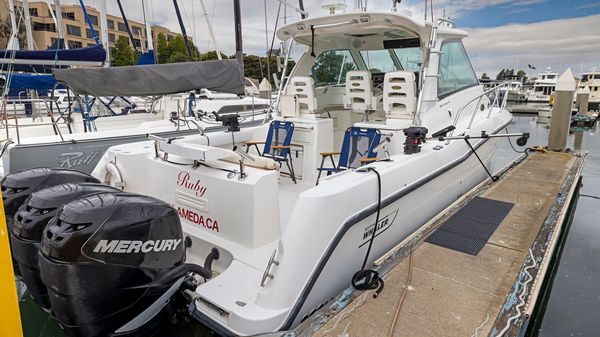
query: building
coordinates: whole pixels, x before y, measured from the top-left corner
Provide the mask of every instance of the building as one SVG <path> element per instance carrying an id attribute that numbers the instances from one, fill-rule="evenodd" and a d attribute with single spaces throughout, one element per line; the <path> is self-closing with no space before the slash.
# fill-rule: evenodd
<path id="1" fill-rule="evenodd" d="M 93 35 L 85 18 L 82 8 L 77 5 L 62 5 L 63 31 L 65 42 L 70 48 L 78 48 L 96 45 Z M 54 5 L 52 5 L 53 14 L 49 8 L 48 3 L 40 1 L 29 2 L 29 8 L 33 32 L 33 36 L 37 49 L 45 49 L 52 45 L 58 38 L 58 34 L 54 18 Z M 147 41 L 145 25 L 139 22 L 128 20 L 129 25 L 133 35 L 133 45 L 130 41 L 124 21 L 120 16 L 107 15 L 108 36 L 109 46 L 111 50 L 119 37 L 125 37 L 131 45 L 141 51 L 147 51 Z M 87 11 L 95 32 L 101 41 L 101 36 L 99 19 L 101 15 L 97 9 L 86 6 Z M 155 45 L 159 33 L 163 34 L 169 40 L 180 34 L 171 31 L 167 28 L 154 25 L 152 29 L 152 37 Z M 0 19 L 6 19 L 8 15 L 8 0 L 0 0 Z M 22 2 L 14 0 L 16 10 L 21 11 Z M 0 39 L 0 49 L 5 49 L 7 40 Z"/>

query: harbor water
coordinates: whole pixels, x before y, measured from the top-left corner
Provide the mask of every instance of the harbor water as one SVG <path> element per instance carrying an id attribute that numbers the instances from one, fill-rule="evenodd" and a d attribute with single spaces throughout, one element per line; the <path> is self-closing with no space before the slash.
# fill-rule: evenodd
<path id="1" fill-rule="evenodd" d="M 600 305 L 600 231 L 597 220 L 600 216 L 600 136 L 596 128 L 576 131 L 569 136 L 569 148 L 580 149 L 588 153 L 583 174 L 583 183 L 573 216 L 570 228 L 561 258 L 556 269 L 556 274 L 545 302 L 545 309 L 532 329 L 532 336 L 548 337 L 569 336 L 597 336 L 600 323 L 597 316 Z M 21 301 L 21 312 L 25 337 L 60 337 L 64 336 L 55 320 L 37 306 L 25 291 Z M 549 131 L 547 120 L 541 119 L 534 115 L 515 116 L 508 128 L 508 132 L 531 132 L 531 137 L 528 145 L 546 145 Z M 193 322 L 180 322 L 176 328 L 166 323 L 158 329 L 156 336 L 192 337 L 209 336 L 214 335 L 209 330 Z M 493 171 L 500 169 L 520 155 L 514 151 L 507 139 L 502 138 L 497 141 L 498 151 L 493 163 Z"/>

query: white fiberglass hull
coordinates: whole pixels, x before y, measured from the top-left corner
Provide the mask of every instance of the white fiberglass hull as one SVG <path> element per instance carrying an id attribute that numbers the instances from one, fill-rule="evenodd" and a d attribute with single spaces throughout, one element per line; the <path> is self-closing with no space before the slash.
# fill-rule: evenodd
<path id="1" fill-rule="evenodd" d="M 219 275 L 197 287 L 194 316 L 222 334 L 248 335 L 292 328 L 347 286 L 353 274 L 360 269 L 367 249 L 367 242 L 375 221 L 377 190 L 376 174 L 369 172 L 346 171 L 322 180 L 319 186 L 309 187 L 297 197 L 288 222 L 280 224 L 281 238 L 275 233 L 265 235 L 276 239 L 262 241 L 253 247 L 244 247 L 226 239 L 228 227 L 237 229 L 230 234 L 248 237 L 254 234 L 243 234 L 256 221 L 268 223 L 273 213 L 277 214 L 277 186 L 275 174 L 250 171 L 246 181 L 222 178 L 226 173 L 205 167 L 191 168 L 155 159 L 151 144 L 138 143 L 109 149 L 93 174 L 102 179 L 107 176 L 109 165 L 118 166 L 119 180 L 125 182 L 125 190 L 157 197 L 173 205 L 179 211 L 184 233 L 192 238 L 194 244 L 188 251 L 188 261 L 201 263 L 212 247 L 219 247 L 223 258 L 214 265 Z M 486 178 L 486 172 L 464 141 L 458 140 L 445 145 L 442 150 L 434 150 L 433 146 L 445 143 L 433 141 L 424 145 L 422 153 L 405 158 L 403 154 L 392 156 L 392 161 L 370 164 L 381 173 L 383 206 L 369 262 L 377 258 L 397 244 L 462 195 Z M 509 112 L 496 113 L 469 133 L 476 135 L 482 130 L 497 133 L 510 122 Z M 494 151 L 494 139 L 470 140 L 488 168 Z M 272 276 L 261 288 L 261 277 L 274 250 L 279 263 L 270 269 Z M 235 216 L 257 204 L 263 215 L 258 219 L 245 219 Z M 260 197 L 249 195 L 246 185 L 251 183 L 271 185 L 260 193 Z M 227 144 L 228 139 L 219 134 L 219 139 L 211 140 L 211 145 Z M 241 141 L 250 137 L 241 133 L 235 137 Z M 191 199 L 187 190 L 195 191 Z M 185 162 L 183 158 L 176 158 L 178 163 Z M 221 168 L 234 169 L 234 165 Z M 160 182 L 153 179 L 160 176 Z"/>

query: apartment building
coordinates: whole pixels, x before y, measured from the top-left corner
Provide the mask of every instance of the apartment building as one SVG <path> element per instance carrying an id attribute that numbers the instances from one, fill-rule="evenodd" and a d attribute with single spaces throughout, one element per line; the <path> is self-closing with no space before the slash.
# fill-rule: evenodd
<path id="1" fill-rule="evenodd" d="M 54 5 L 48 6 L 48 3 L 40 1 L 33 2 L 29 1 L 29 9 L 33 32 L 33 36 L 37 49 L 45 49 L 52 45 L 58 38 L 58 33 L 54 18 L 56 13 Z M 77 5 L 62 5 L 63 31 L 65 42 L 71 48 L 80 48 L 95 45 L 94 35 L 85 18 L 82 8 Z M 147 39 L 145 25 L 139 22 L 128 20 L 133 37 L 133 43 L 129 38 L 124 20 L 119 16 L 107 15 L 108 36 L 109 46 L 112 50 L 118 38 L 122 36 L 128 39 L 129 43 L 140 51 L 147 51 Z M 86 10 L 91 21 L 96 35 L 101 39 L 100 25 L 99 21 L 100 15 L 99 11 L 92 7 L 86 6 Z M 180 34 L 171 31 L 165 27 L 154 25 L 152 29 L 152 38 L 155 44 L 159 33 L 163 34 L 169 40 Z M 8 0 L 0 0 L 0 18 L 8 18 Z M 22 3 L 15 0 L 14 4 L 17 11 L 21 11 Z M 5 48 L 6 40 L 0 40 L 0 48 Z"/>

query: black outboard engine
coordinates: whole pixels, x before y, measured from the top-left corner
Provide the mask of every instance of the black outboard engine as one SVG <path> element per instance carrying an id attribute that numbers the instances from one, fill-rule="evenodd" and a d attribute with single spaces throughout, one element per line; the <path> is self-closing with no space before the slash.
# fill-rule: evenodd
<path id="1" fill-rule="evenodd" d="M 63 169 L 35 168 L 17 172 L 9 175 L 4 178 L 1 183 L 1 187 L 7 225 L 10 233 L 12 226 L 14 216 L 27 197 L 37 190 L 64 183 L 91 182 L 100 183 L 97 179 L 87 174 L 78 171 Z M 16 276 L 20 276 L 16 261 L 12 260 Z"/>
<path id="2" fill-rule="evenodd" d="M 424 127 L 410 127 L 403 130 L 406 137 L 404 145 L 404 154 L 413 154 L 421 152 L 421 144 L 426 142 L 426 138 L 428 131 L 428 129 Z"/>
<path id="3" fill-rule="evenodd" d="M 63 205 L 80 197 L 96 193 L 109 192 L 115 193 L 123 191 L 109 186 L 92 183 L 82 183 L 78 184 L 68 183 L 39 190 L 30 195 L 16 213 L 15 220 L 12 227 L 11 238 L 12 255 L 21 273 L 21 278 L 35 301 L 46 310 L 50 310 L 50 304 L 46 287 L 41 281 L 38 263 L 38 255 L 43 232 L 50 219 L 56 215 L 58 209 Z"/>
<path id="4" fill-rule="evenodd" d="M 127 193 L 102 193 L 83 197 L 63 206 L 48 224 L 43 235 L 39 260 L 42 281 L 48 289 L 49 297 L 54 315 L 68 335 L 90 337 L 129 334 L 143 330 L 144 324 L 160 312 L 171 296 L 176 293 L 190 266 L 185 264 L 185 245 L 181 226 L 177 211 L 167 204 L 154 198 Z"/>

